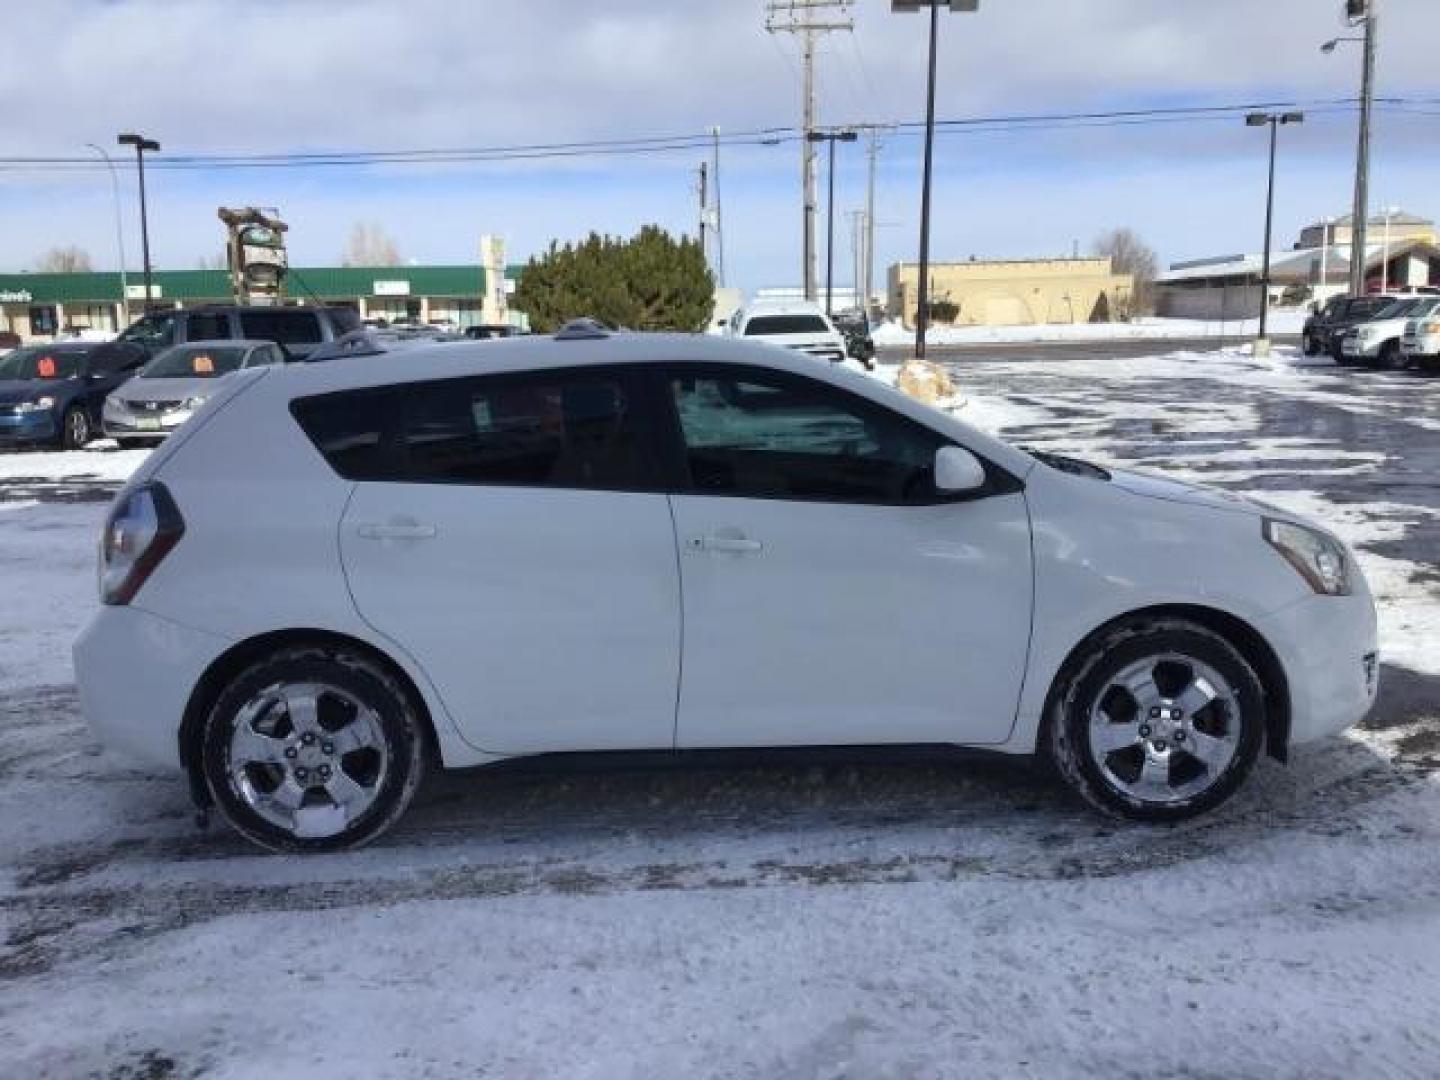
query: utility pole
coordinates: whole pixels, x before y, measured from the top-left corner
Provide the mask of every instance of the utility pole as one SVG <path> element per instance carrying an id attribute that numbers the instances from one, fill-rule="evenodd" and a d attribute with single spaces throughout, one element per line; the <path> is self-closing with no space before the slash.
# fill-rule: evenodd
<path id="1" fill-rule="evenodd" d="M 866 275 L 864 263 L 865 247 L 865 238 L 867 226 L 867 211 L 863 209 L 849 210 L 852 262 L 852 274 L 853 290 L 859 307 L 868 319 L 869 303 L 863 292 Z"/>
<path id="2" fill-rule="evenodd" d="M 1350 293 L 1357 295 L 1364 293 L 1368 217 L 1371 126 L 1377 41 L 1377 0 L 1347 0 L 1347 13 L 1353 21 L 1357 17 L 1364 20 L 1364 33 L 1361 102 L 1353 215 L 1350 276 Z"/>
<path id="3" fill-rule="evenodd" d="M 716 249 L 716 273 L 719 286 L 725 287 L 725 260 L 720 172 L 720 126 L 714 126 L 711 130 L 713 141 L 713 168 L 714 212 L 713 227 Z"/>
<path id="4" fill-rule="evenodd" d="M 854 21 L 849 15 L 850 0 L 769 0 L 766 9 L 766 31 L 772 33 L 790 33 L 800 36 L 803 65 L 803 111 L 801 149 L 802 177 L 803 255 L 803 281 L 806 300 L 814 301 L 817 296 L 817 276 L 815 230 L 815 213 L 818 200 L 815 145 L 807 138 L 816 126 L 815 58 L 817 35 L 838 31 L 853 31 Z"/>
<path id="5" fill-rule="evenodd" d="M 707 244 L 707 220 L 709 215 L 708 186 L 707 180 L 708 166 L 703 160 L 698 167 L 699 232 L 699 237 L 702 253 L 708 260 L 710 253 Z"/>

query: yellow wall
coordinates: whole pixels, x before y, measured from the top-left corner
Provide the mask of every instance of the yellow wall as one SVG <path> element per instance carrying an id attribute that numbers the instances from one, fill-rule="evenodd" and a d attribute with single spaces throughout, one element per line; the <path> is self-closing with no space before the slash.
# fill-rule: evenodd
<path id="1" fill-rule="evenodd" d="M 1099 308 L 1115 318 L 1117 305 L 1127 303 L 1133 292 L 1133 277 L 1113 274 L 1108 258 L 996 261 L 931 264 L 930 273 L 932 303 L 947 299 L 961 306 L 955 325 L 1024 325 L 1090 322 Z M 917 300 L 918 266 L 909 263 L 892 265 L 888 272 L 887 313 L 913 326 Z"/>

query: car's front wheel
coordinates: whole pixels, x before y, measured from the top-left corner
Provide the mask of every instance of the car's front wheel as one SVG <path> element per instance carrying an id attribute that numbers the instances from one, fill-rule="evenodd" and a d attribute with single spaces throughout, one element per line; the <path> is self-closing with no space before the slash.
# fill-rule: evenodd
<path id="1" fill-rule="evenodd" d="M 1106 811 L 1141 820 L 1161 822 L 1187 818 L 1219 805 L 1239 787 L 1260 753 L 1265 727 L 1265 697 L 1259 678 L 1240 652 L 1222 636 L 1198 624 L 1174 618 L 1142 618 L 1118 624 L 1091 641 L 1056 688 L 1047 733 L 1048 753 L 1060 773 L 1085 800 Z"/>
<path id="2" fill-rule="evenodd" d="M 61 448 L 67 450 L 75 450 L 83 448 L 91 439 L 92 428 L 89 416 L 82 405 L 73 405 L 64 413 L 61 426 Z"/>
<path id="3" fill-rule="evenodd" d="M 418 706 L 391 672 L 361 653 L 329 648 L 292 648 L 264 657 L 237 674 L 219 695 L 209 713 L 202 734 L 201 761 L 206 783 L 218 808 L 236 830 L 259 845 L 276 850 L 336 850 L 361 846 L 384 832 L 403 814 L 419 785 L 424 767 L 425 732 Z"/>

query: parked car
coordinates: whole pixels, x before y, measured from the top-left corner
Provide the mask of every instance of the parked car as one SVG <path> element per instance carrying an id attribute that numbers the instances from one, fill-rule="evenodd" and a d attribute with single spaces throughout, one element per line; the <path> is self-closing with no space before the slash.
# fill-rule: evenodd
<path id="1" fill-rule="evenodd" d="M 1077 793 L 1105 811 L 1168 822 L 1215 807 L 1237 789 L 1262 750 L 1282 759 L 1291 747 L 1341 730 L 1362 718 L 1377 694 L 1376 610 L 1354 555 L 1325 527 L 1232 494 L 1015 448 L 854 371 L 744 342 L 701 336 L 609 334 L 590 323 L 542 340 L 417 346 L 397 365 L 384 356 L 243 371 L 223 381 L 183 433 L 155 452 L 119 493 L 103 528 L 99 609 L 74 648 L 83 713 L 104 743 L 189 774 L 194 795 L 254 842 L 277 849 L 332 850 L 370 841 L 401 817 L 428 766 L 465 767 L 569 751 L 692 751 L 874 744 L 969 747 L 1048 758 Z"/>
<path id="2" fill-rule="evenodd" d="M 1330 354 L 1339 362 L 1344 362 L 1339 350 L 1340 335 L 1354 325 L 1372 316 L 1399 297 L 1390 294 L 1357 296 L 1333 296 L 1305 321 L 1302 328 L 1303 351 L 1308 355 Z"/>
<path id="3" fill-rule="evenodd" d="M 1372 317 L 1342 332 L 1340 352 L 1346 362 L 1360 363 L 1383 368 L 1397 368 L 1403 365 L 1401 346 L 1407 322 L 1413 319 L 1423 318 L 1440 311 L 1440 297 L 1420 295 L 1396 300 L 1375 313 Z"/>
<path id="4" fill-rule="evenodd" d="M 832 320 L 841 333 L 845 341 L 847 354 L 867 368 L 873 368 L 876 347 L 870 332 L 869 320 L 863 311 L 855 310 L 837 313 Z"/>
<path id="5" fill-rule="evenodd" d="M 88 342 L 64 342 L 18 348 L 0 359 L 0 445 L 52 445 L 65 449 L 80 449 L 100 431 L 102 405 L 109 392 L 131 377 L 148 359 L 138 347 Z"/>
<path id="6" fill-rule="evenodd" d="M 283 347 L 273 342 L 240 340 L 200 341 L 174 346 L 158 354 L 134 378 L 110 393 L 105 400 L 102 415 L 104 434 L 116 440 L 122 448 L 158 442 L 188 420 L 214 390 L 221 376 L 240 370 L 285 362 L 290 358 Z"/>
<path id="7" fill-rule="evenodd" d="M 1432 370 L 1440 367 L 1440 313 L 1433 312 L 1426 317 L 1408 319 L 1402 337 L 1401 349 L 1404 365 L 1422 370 Z"/>
<path id="8" fill-rule="evenodd" d="M 331 341 L 362 326 L 357 312 L 345 307 L 251 306 L 212 304 L 189 309 L 155 311 L 139 319 L 117 337 L 117 341 L 139 345 L 152 355 L 177 344 L 223 340 L 259 340 L 280 343 L 295 358 L 302 359 L 320 344 Z"/>
<path id="9" fill-rule="evenodd" d="M 5 355 L 22 345 L 22 340 L 19 335 L 11 331 L 0 331 L 0 357 Z"/>
<path id="10" fill-rule="evenodd" d="M 817 303 L 797 302 L 761 304 L 737 310 L 731 321 L 731 335 L 771 343 L 804 353 L 815 358 L 839 363 L 847 356 L 846 340 Z"/>
<path id="11" fill-rule="evenodd" d="M 519 328 L 508 324 L 481 324 L 466 327 L 463 332 L 463 336 L 468 339 L 489 339 L 508 338 L 521 334 Z"/>

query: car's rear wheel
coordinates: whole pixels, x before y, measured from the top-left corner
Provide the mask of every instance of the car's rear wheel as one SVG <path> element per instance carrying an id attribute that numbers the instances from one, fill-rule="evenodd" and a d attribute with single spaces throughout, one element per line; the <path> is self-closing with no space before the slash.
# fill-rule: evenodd
<path id="1" fill-rule="evenodd" d="M 1177 821 L 1203 812 L 1223 802 L 1240 786 L 1259 754 L 1265 729 L 1265 701 L 1261 681 L 1239 651 L 1223 637 L 1200 625 L 1182 619 L 1158 618 L 1129 620 L 1106 631 L 1088 645 L 1057 689 L 1047 732 L 1047 750 L 1061 775 L 1081 796 L 1102 810 L 1145 821 Z"/>
<path id="2" fill-rule="evenodd" d="M 1395 370 L 1403 367 L 1399 341 L 1389 341 L 1381 348 L 1378 358 L 1378 367 L 1383 370 Z"/>
<path id="3" fill-rule="evenodd" d="M 250 665 L 236 676 L 217 697 L 203 728 L 201 760 L 206 783 L 218 808 L 236 830 L 259 845 L 276 850 L 326 851 L 357 847 L 377 837 L 401 817 L 419 785 L 424 770 L 424 727 L 418 706 L 391 672 L 362 654 L 341 649 L 298 648 L 281 651 Z"/>
<path id="4" fill-rule="evenodd" d="M 1313 356 L 1319 354 L 1322 350 L 1320 343 L 1308 335 L 1303 338 L 1303 351 L 1306 356 Z"/>
<path id="5" fill-rule="evenodd" d="M 83 448 L 91 439 L 91 425 L 89 417 L 83 406 L 75 405 L 66 410 L 62 418 L 61 433 L 61 445 L 63 449 L 74 450 Z"/>

